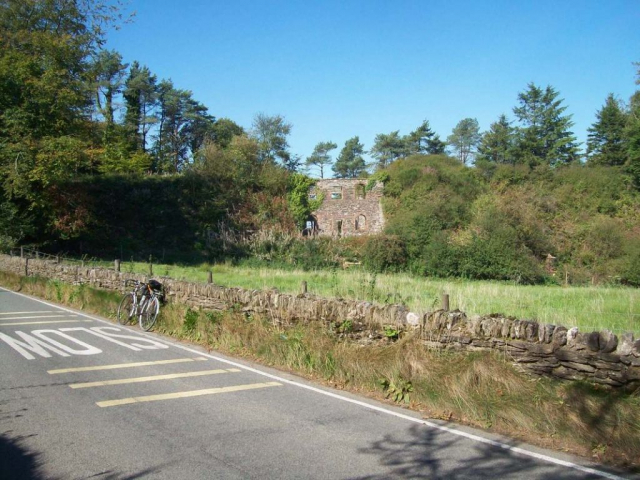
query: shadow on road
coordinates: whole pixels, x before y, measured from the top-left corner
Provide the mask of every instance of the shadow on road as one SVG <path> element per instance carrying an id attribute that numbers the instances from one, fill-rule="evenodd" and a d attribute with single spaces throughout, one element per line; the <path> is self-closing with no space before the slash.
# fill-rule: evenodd
<path id="1" fill-rule="evenodd" d="M 50 479 L 51 477 L 43 475 L 40 470 L 41 467 L 40 454 L 36 452 L 31 451 L 22 445 L 25 437 L 21 437 L 11 438 L 4 433 L 0 435 L 0 478 L 5 479 L 29 479 L 38 480 L 47 478 Z"/>
<path id="2" fill-rule="evenodd" d="M 408 430 L 412 440 L 395 438 L 389 434 L 359 452 L 377 457 L 380 466 L 387 470 L 384 474 L 362 477 L 357 480 L 379 480 L 392 478 L 431 479 L 516 479 L 529 478 L 533 479 L 578 480 L 602 478 L 601 476 L 553 464 L 494 446 L 480 443 L 471 443 L 466 439 L 441 431 L 415 425 Z M 509 446 L 516 447 L 515 442 Z"/>

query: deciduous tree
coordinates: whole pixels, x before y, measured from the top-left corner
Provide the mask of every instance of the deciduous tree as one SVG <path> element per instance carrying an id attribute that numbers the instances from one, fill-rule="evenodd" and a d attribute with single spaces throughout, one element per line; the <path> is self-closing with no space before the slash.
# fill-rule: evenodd
<path id="1" fill-rule="evenodd" d="M 263 113 L 258 113 L 254 118 L 251 134 L 256 140 L 259 146 L 259 156 L 262 162 L 275 162 L 279 160 L 282 164 L 286 164 L 291 158 L 289 151 L 288 137 L 292 129 L 292 125 L 286 122 L 284 117 L 280 115 L 276 115 L 270 116 Z"/>

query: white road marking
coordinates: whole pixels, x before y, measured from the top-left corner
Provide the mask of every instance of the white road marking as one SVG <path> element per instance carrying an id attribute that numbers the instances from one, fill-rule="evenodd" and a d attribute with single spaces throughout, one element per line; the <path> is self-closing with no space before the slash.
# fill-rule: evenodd
<path id="1" fill-rule="evenodd" d="M 110 380 L 89 382 L 70 384 L 69 387 L 73 389 L 88 388 L 104 386 L 117 385 L 135 383 L 140 383 L 181 378 L 185 378 L 228 373 L 234 373 L 241 372 L 241 370 L 236 368 L 230 369 L 218 369 L 202 371 L 185 372 L 172 374 L 155 375 L 151 376 L 130 378 L 116 379 Z"/>
<path id="2" fill-rule="evenodd" d="M 0 316 L 5 315 L 17 315 L 30 314 L 51 313 L 59 313 L 62 311 L 58 310 L 53 310 L 55 311 L 30 311 L 10 312 L 0 312 Z"/>
<path id="3" fill-rule="evenodd" d="M 279 386 L 283 385 L 278 382 L 266 382 L 259 383 L 239 385 L 198 390 L 178 392 L 173 393 L 144 396 L 96 402 L 99 407 L 107 407 L 125 405 L 129 404 L 147 402 L 199 396 L 241 391 L 265 388 Z"/>
<path id="4" fill-rule="evenodd" d="M 197 361 L 206 361 L 207 359 L 203 357 L 198 357 L 194 358 L 185 358 L 165 360 L 155 361 L 136 362 L 132 363 L 120 364 L 103 365 L 87 367 L 81 367 L 61 369 L 50 370 L 46 373 L 53 374 L 57 374 L 92 371 L 116 369 L 155 365 L 166 364 L 179 363 Z"/>
<path id="5" fill-rule="evenodd" d="M 161 339 L 159 341 L 164 342 L 169 346 L 207 357 L 262 376 L 276 380 L 283 383 L 301 388 L 342 401 L 360 406 L 367 409 L 399 418 L 414 423 L 462 437 L 476 442 L 485 444 L 557 465 L 577 470 L 586 473 L 596 475 L 613 480 L 624 480 L 624 478 L 610 473 L 556 458 L 510 445 L 473 434 L 390 410 L 337 394 L 295 381 L 286 379 L 242 364 L 209 354 L 203 353 L 191 348 Z M 11 291 L 0 287 L 0 289 L 38 302 L 53 308 L 58 308 L 72 313 L 76 312 L 21 293 Z M 81 313 L 78 314 L 87 318 L 111 325 L 111 323 L 106 320 Z M 145 334 L 139 333 L 142 337 L 155 338 Z"/>
<path id="6" fill-rule="evenodd" d="M 49 324 L 72 323 L 91 323 L 93 320 L 50 320 L 48 321 L 38 321 L 20 322 L 0 323 L 0 327 L 11 326 L 34 325 Z"/>
<path id="7" fill-rule="evenodd" d="M 46 318 L 61 318 L 76 317 L 79 315 L 70 315 L 66 314 L 64 315 L 45 315 L 29 316 L 7 317 L 0 318 L 0 320 L 4 321 L 5 320 L 23 320 L 27 319 Z"/>

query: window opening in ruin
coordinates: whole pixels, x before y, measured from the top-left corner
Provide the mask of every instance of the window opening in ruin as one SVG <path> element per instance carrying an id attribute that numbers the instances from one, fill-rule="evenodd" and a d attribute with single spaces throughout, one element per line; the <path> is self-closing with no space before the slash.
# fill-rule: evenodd
<path id="1" fill-rule="evenodd" d="M 364 230 L 366 226 L 366 218 L 364 215 L 360 215 L 356 218 L 355 223 L 355 229 L 358 230 Z"/>
<path id="2" fill-rule="evenodd" d="M 357 184 L 355 187 L 355 197 L 358 199 L 365 199 L 365 194 L 366 196 L 365 189 L 365 185 L 363 184 Z"/>
<path id="3" fill-rule="evenodd" d="M 337 236 L 340 237 L 341 237 L 342 233 L 342 220 L 338 220 L 336 223 L 336 228 Z"/>
<path id="4" fill-rule="evenodd" d="M 308 197 L 309 199 L 314 200 L 317 198 L 316 187 L 314 186 L 310 188 L 310 189 Z"/>
<path id="5" fill-rule="evenodd" d="M 332 186 L 331 189 L 331 199 L 342 199 L 342 187 L 338 186 Z"/>
<path id="6" fill-rule="evenodd" d="M 307 219 L 305 223 L 305 227 L 303 231 L 303 236 L 314 236 L 316 235 L 318 230 L 316 217 L 312 215 L 310 215 Z"/>

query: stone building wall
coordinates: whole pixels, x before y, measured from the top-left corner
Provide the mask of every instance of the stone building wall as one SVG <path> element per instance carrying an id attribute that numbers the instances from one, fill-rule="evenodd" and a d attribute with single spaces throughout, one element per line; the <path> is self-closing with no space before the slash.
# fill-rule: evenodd
<path id="1" fill-rule="evenodd" d="M 357 179 L 324 179 L 317 182 L 310 192 L 311 199 L 323 194 L 324 199 L 320 208 L 312 213 L 316 223 L 316 234 L 323 236 L 344 237 L 374 234 L 383 232 L 384 220 L 381 203 L 383 188 L 382 182 L 378 182 L 371 190 L 366 192 L 367 180 Z"/>
<path id="2" fill-rule="evenodd" d="M 401 332 L 415 331 L 427 348 L 448 349 L 467 351 L 488 350 L 501 352 L 504 356 L 530 374 L 550 376 L 567 380 L 586 380 L 616 387 L 640 383 L 640 339 L 635 339 L 630 332 L 619 337 L 608 331 L 584 333 L 575 328 L 539 324 L 535 322 L 494 315 L 468 318 L 463 312 L 439 310 L 422 314 L 415 313 L 400 305 L 378 305 L 362 301 L 323 298 L 309 294 L 283 294 L 274 290 L 264 291 L 228 288 L 211 284 L 179 281 L 168 278 L 160 278 L 166 289 L 168 299 L 203 309 L 226 310 L 240 307 L 244 312 L 264 315 L 279 322 L 320 322 L 336 325 L 349 321 L 351 325 L 348 335 L 352 340 L 367 344 L 377 340 L 385 341 L 384 326 L 393 326 Z M 0 255 L 0 270 L 20 275 L 36 276 L 119 291 L 123 291 L 126 278 L 145 280 L 145 276 L 116 271 L 112 269 L 82 267 L 41 260 Z"/>

